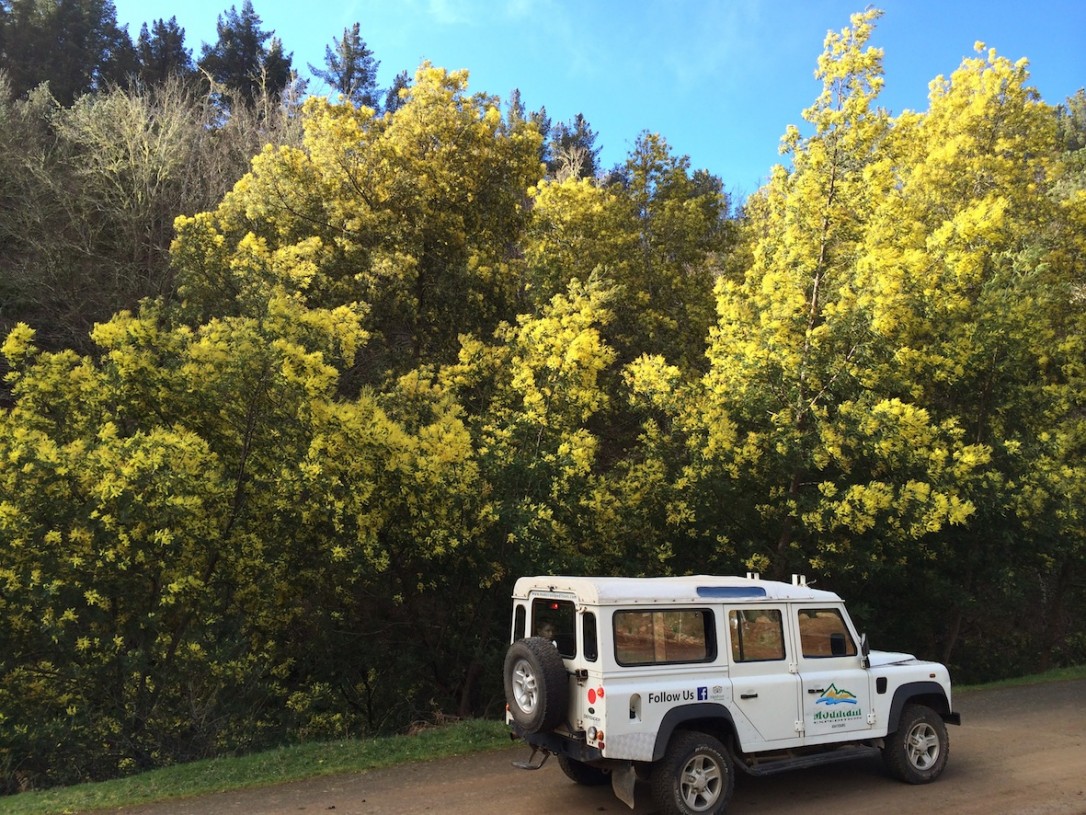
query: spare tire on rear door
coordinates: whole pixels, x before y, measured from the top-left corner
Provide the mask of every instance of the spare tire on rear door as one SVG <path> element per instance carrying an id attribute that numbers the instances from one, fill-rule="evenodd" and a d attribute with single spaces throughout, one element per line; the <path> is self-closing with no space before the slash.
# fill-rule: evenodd
<path id="1" fill-rule="evenodd" d="M 505 695 L 512 718 L 523 731 L 530 734 L 553 729 L 565 719 L 568 702 L 567 674 L 561 657 L 554 643 L 541 637 L 532 637 L 519 640 L 511 644 L 507 652 L 504 665 L 504 677 Z"/>

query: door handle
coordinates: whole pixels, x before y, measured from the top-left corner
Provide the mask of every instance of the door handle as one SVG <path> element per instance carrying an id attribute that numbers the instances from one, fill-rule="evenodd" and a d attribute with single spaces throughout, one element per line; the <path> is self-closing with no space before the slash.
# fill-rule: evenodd
<path id="1" fill-rule="evenodd" d="M 740 696 L 741 699 L 746 700 L 751 699 L 758 698 L 758 693 L 742 693 Z"/>

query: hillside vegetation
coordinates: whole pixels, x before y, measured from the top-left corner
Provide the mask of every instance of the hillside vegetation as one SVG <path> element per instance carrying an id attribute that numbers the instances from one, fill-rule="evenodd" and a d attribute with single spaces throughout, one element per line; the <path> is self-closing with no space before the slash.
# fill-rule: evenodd
<path id="1" fill-rule="evenodd" d="M 420 719 L 497 713 L 511 581 L 525 573 L 804 575 L 843 595 L 874 645 L 948 661 L 957 680 L 973 682 L 1086 661 L 1086 172 L 1084 96 L 1052 108 L 1030 88 L 1028 69 L 981 45 L 952 75 L 933 81 L 927 111 L 892 115 L 878 106 L 883 54 L 867 44 L 879 12 L 867 11 L 827 39 L 817 72 L 824 90 L 783 138 L 787 163 L 737 211 L 720 181 L 672 152 L 663 136 L 643 133 L 622 167 L 586 173 L 591 137 L 555 142 L 540 117 L 468 89 L 468 75 L 424 64 L 388 106 L 279 98 L 266 108 L 197 93 L 182 81 L 95 90 L 63 106 L 45 90 L 0 94 L 0 290 L 5 380 L 0 425 L 0 784 L 9 791 L 127 774 L 140 769 L 288 743 L 395 732 Z"/>

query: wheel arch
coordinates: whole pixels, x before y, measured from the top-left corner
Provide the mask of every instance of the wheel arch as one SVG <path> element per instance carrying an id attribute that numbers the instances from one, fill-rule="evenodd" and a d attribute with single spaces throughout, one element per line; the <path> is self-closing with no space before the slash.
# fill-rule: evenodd
<path id="1" fill-rule="evenodd" d="M 674 733 L 680 730 L 698 730 L 714 736 L 731 752 L 734 748 L 735 725 L 731 712 L 722 705 L 710 703 L 699 703 L 672 708 L 663 717 L 657 732 L 652 761 L 656 762 L 662 759 Z"/>
<path id="2" fill-rule="evenodd" d="M 906 683 L 895 690 L 888 716 L 887 733 L 895 733 L 899 726 L 902 713 L 907 704 L 922 704 L 934 710 L 944 721 L 956 724 L 960 723 L 960 718 L 950 710 L 950 706 L 944 688 L 939 683 L 932 681 Z"/>

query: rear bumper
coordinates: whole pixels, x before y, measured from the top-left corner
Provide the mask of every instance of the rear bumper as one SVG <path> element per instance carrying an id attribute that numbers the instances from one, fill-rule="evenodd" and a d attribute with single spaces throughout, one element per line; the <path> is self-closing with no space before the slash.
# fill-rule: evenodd
<path id="1" fill-rule="evenodd" d="M 583 738 L 552 732 L 544 732 L 529 734 L 524 733 L 514 726 L 513 731 L 514 735 L 522 739 L 532 746 L 555 755 L 563 755 L 583 763 L 588 763 L 602 761 L 604 757 L 599 749 L 587 745 Z"/>

